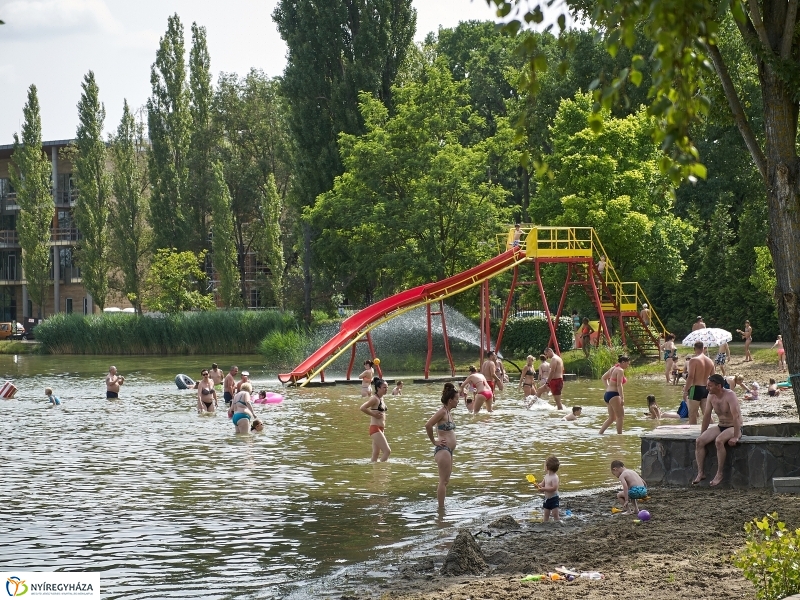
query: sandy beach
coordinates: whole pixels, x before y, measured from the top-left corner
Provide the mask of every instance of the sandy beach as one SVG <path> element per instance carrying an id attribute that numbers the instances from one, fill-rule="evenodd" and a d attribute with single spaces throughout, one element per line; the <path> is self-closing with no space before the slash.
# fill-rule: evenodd
<path id="1" fill-rule="evenodd" d="M 800 528 L 800 497 L 774 494 L 771 489 L 745 490 L 703 487 L 692 488 L 660 487 L 650 489 L 650 499 L 640 506 L 652 513 L 651 521 L 635 523 L 635 515 L 612 514 L 616 489 L 588 495 L 563 495 L 561 509 L 573 513 L 560 524 L 539 522 L 538 501 L 523 512 L 491 523 L 479 521 L 468 530 L 477 542 L 486 565 L 472 574 L 451 576 L 440 574 L 447 552 L 405 558 L 384 567 L 393 575 L 381 580 L 353 577 L 331 583 L 342 599 L 389 598 L 407 600 L 451 599 L 456 600 L 514 600 L 534 597 L 560 599 L 646 598 L 650 600 L 744 598 L 755 598 L 755 588 L 731 562 L 731 555 L 745 544 L 744 522 L 776 511 L 789 528 Z M 744 363 L 739 355 L 734 357 L 727 374 L 741 373 L 747 382 L 758 381 L 762 386 L 759 400 L 741 403 L 745 421 L 770 418 L 797 420 L 798 416 L 791 391 L 776 398 L 766 396 L 766 385 L 770 377 L 782 382 L 786 375 L 775 367 L 756 362 Z M 550 573 L 563 566 L 578 571 L 596 571 L 604 574 L 601 580 L 578 578 L 573 581 L 520 581 L 526 575 Z M 475 565 L 476 561 L 462 560 L 464 565 Z"/>

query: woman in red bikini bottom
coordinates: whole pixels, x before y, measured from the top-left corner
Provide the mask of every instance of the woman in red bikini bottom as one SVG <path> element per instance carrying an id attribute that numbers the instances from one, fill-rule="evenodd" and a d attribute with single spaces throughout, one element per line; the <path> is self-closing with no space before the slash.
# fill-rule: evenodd
<path id="1" fill-rule="evenodd" d="M 384 433 L 385 427 L 387 407 L 383 399 L 388 390 L 388 386 L 384 380 L 377 376 L 372 379 L 372 385 L 375 390 L 375 392 L 359 409 L 370 417 L 369 435 L 372 441 L 372 454 L 371 461 L 376 462 L 380 459 L 381 462 L 388 460 L 391 451 L 387 440 Z"/>
<path id="2" fill-rule="evenodd" d="M 485 400 L 487 408 L 487 412 L 492 412 L 493 408 L 493 393 L 485 377 L 473 366 L 469 366 L 470 374 L 461 385 L 461 396 L 466 397 L 466 391 L 474 387 L 476 391 L 475 394 L 475 399 L 470 410 L 473 414 L 477 414 Z"/>

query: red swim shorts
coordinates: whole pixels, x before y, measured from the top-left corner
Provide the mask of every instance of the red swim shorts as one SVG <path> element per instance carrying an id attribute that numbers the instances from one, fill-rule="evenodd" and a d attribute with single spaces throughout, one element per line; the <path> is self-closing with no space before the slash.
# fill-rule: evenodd
<path id="1" fill-rule="evenodd" d="M 493 393 L 495 389 L 495 381 L 487 381 L 488 384 Z"/>
<path id="2" fill-rule="evenodd" d="M 369 434 L 370 436 L 380 431 L 380 432 L 384 432 L 386 427 L 382 426 L 374 425 L 370 425 L 369 430 Z"/>
<path id="3" fill-rule="evenodd" d="M 559 396 L 562 394 L 564 381 L 563 382 L 563 378 L 552 378 L 548 380 L 547 384 L 551 391 L 554 396 Z"/>

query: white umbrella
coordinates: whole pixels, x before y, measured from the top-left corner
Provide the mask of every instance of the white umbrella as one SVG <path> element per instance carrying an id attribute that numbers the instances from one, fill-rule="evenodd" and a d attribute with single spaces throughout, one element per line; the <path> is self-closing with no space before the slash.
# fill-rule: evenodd
<path id="1" fill-rule="evenodd" d="M 732 340 L 732 334 L 724 329 L 716 328 L 704 328 L 693 331 L 683 339 L 682 346 L 692 347 L 695 343 L 699 341 L 703 342 L 704 347 L 713 346 L 717 346 Z"/>

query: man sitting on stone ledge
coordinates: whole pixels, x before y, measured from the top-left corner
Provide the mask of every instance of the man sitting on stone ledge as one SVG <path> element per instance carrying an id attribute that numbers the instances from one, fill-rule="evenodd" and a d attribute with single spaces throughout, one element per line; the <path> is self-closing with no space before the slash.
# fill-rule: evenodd
<path id="1" fill-rule="evenodd" d="M 698 467 L 698 474 L 692 483 L 697 484 L 706 478 L 703 471 L 707 444 L 714 442 L 716 449 L 718 466 L 716 475 L 710 483 L 711 486 L 719 485 L 723 478 L 723 472 L 727 453 L 726 444 L 734 447 L 741 437 L 742 419 L 737 395 L 732 391 L 723 387 L 725 380 L 722 375 L 714 374 L 707 379 L 708 398 L 711 407 L 718 417 L 718 424 L 710 425 L 712 409 L 705 411 L 701 428 L 701 434 L 696 441 L 696 459 Z"/>

